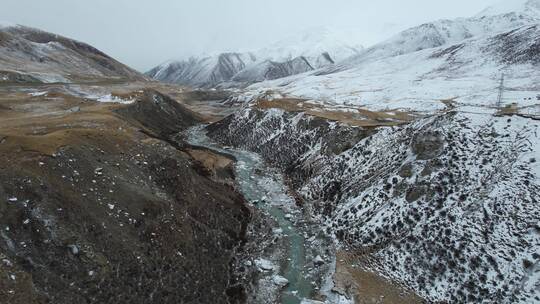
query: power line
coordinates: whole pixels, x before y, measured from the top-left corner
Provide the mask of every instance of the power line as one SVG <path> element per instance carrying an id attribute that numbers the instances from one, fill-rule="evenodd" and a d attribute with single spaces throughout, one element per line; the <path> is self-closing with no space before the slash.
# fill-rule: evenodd
<path id="1" fill-rule="evenodd" d="M 499 109 L 502 105 L 502 101 L 504 92 L 504 73 L 502 73 L 501 76 L 499 88 L 498 98 L 497 102 L 497 106 Z"/>

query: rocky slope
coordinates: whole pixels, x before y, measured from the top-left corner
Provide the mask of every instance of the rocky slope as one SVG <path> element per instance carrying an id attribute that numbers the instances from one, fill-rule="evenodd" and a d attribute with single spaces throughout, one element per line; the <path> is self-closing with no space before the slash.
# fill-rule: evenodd
<path id="1" fill-rule="evenodd" d="M 146 79 L 143 75 L 115 60 L 102 52 L 87 44 L 40 30 L 22 26 L 9 24 L 0 27 L 0 82 L 74 82 L 104 80 L 142 80 Z"/>
<path id="2" fill-rule="evenodd" d="M 446 301 L 458 303 L 530 303 L 540 301 L 539 288 L 540 211 L 538 191 L 540 184 L 538 122 L 526 118 L 493 116 L 494 112 L 478 109 L 469 113 L 453 111 L 419 120 L 407 126 L 388 128 L 356 128 L 310 116 L 276 109 L 263 110 L 249 106 L 239 113 L 209 127 L 209 135 L 227 145 L 239 146 L 260 153 L 268 162 L 281 169 L 290 179 L 303 200 L 304 208 L 324 224 L 327 232 L 335 236 L 343 246 L 360 256 L 365 267 L 413 289 L 430 301 Z"/>
<path id="3" fill-rule="evenodd" d="M 227 87 L 242 87 L 256 82 L 281 78 L 302 73 L 327 66 L 331 66 L 344 59 L 359 53 L 362 47 L 345 42 L 343 38 L 334 31 L 326 29 L 318 29 L 305 32 L 273 44 L 263 49 L 247 52 L 224 53 L 208 56 L 196 57 L 180 61 L 170 61 L 158 66 L 146 73 L 150 77 L 161 81 L 199 87 L 214 87 L 219 85 Z"/>
<path id="4" fill-rule="evenodd" d="M 282 62 L 275 62 L 268 60 L 265 61 L 246 68 L 238 73 L 232 78 L 232 82 L 243 83 L 260 82 L 266 80 L 270 80 L 282 78 L 289 76 L 314 70 L 309 61 L 309 60 L 302 56 L 303 57 L 298 57 L 288 61 Z"/>

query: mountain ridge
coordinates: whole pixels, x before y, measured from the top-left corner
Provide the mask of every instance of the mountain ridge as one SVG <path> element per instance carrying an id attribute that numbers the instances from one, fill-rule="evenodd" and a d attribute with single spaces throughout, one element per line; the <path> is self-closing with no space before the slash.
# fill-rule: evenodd
<path id="1" fill-rule="evenodd" d="M 145 76 L 118 61 L 94 47 L 82 42 L 62 36 L 26 26 L 4 23 L 0 28 L 0 67 L 3 81 L 14 81 L 28 79 L 39 82 L 67 82 L 88 81 L 107 78 L 114 79 L 147 80 Z"/>
<path id="2" fill-rule="evenodd" d="M 363 47 L 356 45 L 349 45 L 332 35 L 333 31 L 324 28 L 305 32 L 271 44 L 267 47 L 252 51 L 238 52 L 227 52 L 199 57 L 195 56 L 181 60 L 170 60 L 148 71 L 146 75 L 160 81 L 200 87 L 214 87 L 223 83 L 230 86 L 244 86 L 252 83 L 270 79 L 281 78 L 332 65 L 351 56 L 358 54 Z M 241 64 L 230 67 L 234 56 L 243 58 Z M 290 63 L 307 61 L 306 65 L 298 66 Z M 260 71 L 262 67 L 267 67 L 264 71 Z M 254 78 L 246 77 L 254 74 Z M 268 78 L 264 75 L 273 75 Z M 281 70 L 277 74 L 276 70 Z"/>

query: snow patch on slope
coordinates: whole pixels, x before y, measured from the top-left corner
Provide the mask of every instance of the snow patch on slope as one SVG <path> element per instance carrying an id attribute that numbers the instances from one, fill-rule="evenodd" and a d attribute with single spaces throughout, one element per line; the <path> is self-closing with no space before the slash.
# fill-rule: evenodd
<path id="1" fill-rule="evenodd" d="M 99 102 L 106 103 L 112 103 L 127 104 L 131 104 L 135 102 L 135 100 L 131 99 L 126 100 L 119 97 L 111 94 L 107 94 L 107 95 L 102 96 L 95 99 Z"/>

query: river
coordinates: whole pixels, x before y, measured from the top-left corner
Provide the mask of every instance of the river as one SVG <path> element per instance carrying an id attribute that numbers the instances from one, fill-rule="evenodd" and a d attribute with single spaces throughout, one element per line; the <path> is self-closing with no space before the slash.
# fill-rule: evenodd
<path id="1" fill-rule="evenodd" d="M 288 193 L 288 189 L 279 172 L 268 167 L 258 154 L 243 150 L 220 146 L 207 137 L 203 126 L 197 126 L 189 130 L 187 135 L 189 143 L 195 146 L 204 147 L 218 152 L 233 155 L 236 159 L 235 168 L 236 180 L 239 189 L 246 199 L 258 208 L 264 213 L 269 215 L 279 227 L 276 226 L 277 236 L 284 238 L 285 247 L 277 258 L 276 271 L 262 276 L 268 278 L 283 277 L 287 279 L 288 283 L 284 288 L 277 288 L 279 303 L 285 304 L 316 303 L 309 300 L 322 295 L 327 298 L 325 303 L 345 303 L 343 297 L 331 293 L 331 276 L 333 262 L 331 246 L 332 242 L 320 231 L 320 226 L 316 226 L 305 218 L 301 208 L 297 207 L 294 200 Z M 263 261 L 275 261 L 277 257 L 258 257 Z M 326 260 L 320 261 L 319 265 L 315 265 L 316 257 L 325 257 Z"/>

